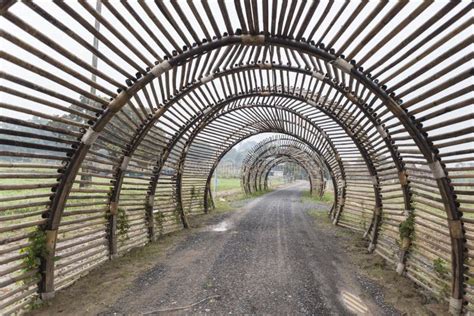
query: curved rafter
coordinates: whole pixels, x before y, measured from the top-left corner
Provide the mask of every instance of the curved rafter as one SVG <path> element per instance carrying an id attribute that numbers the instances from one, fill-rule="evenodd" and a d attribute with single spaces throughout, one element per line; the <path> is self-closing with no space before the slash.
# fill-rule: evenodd
<path id="1" fill-rule="evenodd" d="M 472 166 L 459 164 L 472 163 L 473 146 L 472 107 L 472 51 L 468 51 L 474 36 L 470 33 L 472 4 L 453 1 L 443 4 L 426 1 L 416 5 L 407 1 L 370 3 L 340 3 L 292 0 L 287 6 L 272 0 L 258 5 L 247 1 L 221 1 L 214 9 L 209 2 L 105 2 L 102 14 L 85 1 L 44 3 L 27 0 L 20 3 L 5 0 L 0 6 L 1 17 L 7 28 L 0 32 L 6 47 L 0 54 L 7 67 L 1 73 L 2 112 L 0 167 L 10 171 L 1 178 L 24 179 L 25 183 L 1 185 L 1 222 L 6 224 L 0 241 L 1 263 L 8 267 L 0 276 L 9 292 L 0 298 L 0 306 L 12 312 L 22 307 L 35 294 L 37 280 L 28 278 L 40 271 L 40 294 L 45 299 L 103 261 L 155 238 L 157 225 L 161 234 L 181 227 L 186 219 L 177 212 L 183 207 L 183 191 L 191 186 L 187 171 L 199 144 L 209 142 L 212 156 L 202 174 L 199 206 L 206 211 L 209 197 L 210 176 L 225 152 L 241 139 L 263 131 L 284 132 L 325 153 L 310 136 L 285 130 L 304 121 L 318 126 L 336 154 L 325 157 L 326 167 L 331 171 L 338 200 L 332 214 L 336 224 L 364 232 L 371 240 L 370 250 L 374 249 L 421 286 L 443 293 L 447 282 L 451 281 L 450 305 L 452 313 L 460 313 L 463 303 L 471 303 L 474 291 L 463 279 L 470 277 L 471 256 L 468 250 L 474 223 L 461 215 L 472 212 Z M 41 266 L 25 270 L 19 249 L 28 249 L 36 233 L 32 229 L 44 234 L 48 251 L 41 258 Z M 398 225 L 415 215 L 414 234 L 399 241 Z M 131 224 L 127 240 L 118 241 L 118 214 L 126 215 Z M 452 266 L 444 276 L 437 275 L 432 263 L 437 257 Z M 81 58 L 92 52 L 100 61 L 98 69 Z M 91 34 L 101 43 L 99 49 L 87 42 Z M 222 146 L 211 145 L 217 130 Z M 91 17 L 101 24 L 100 30 L 89 23 Z M 26 280 L 21 287 L 10 280 Z M 24 11 L 36 17 L 27 19 Z"/>

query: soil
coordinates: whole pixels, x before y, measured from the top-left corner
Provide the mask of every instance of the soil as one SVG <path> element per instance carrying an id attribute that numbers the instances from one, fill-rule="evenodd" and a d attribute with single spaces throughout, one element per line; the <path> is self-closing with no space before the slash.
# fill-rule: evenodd
<path id="1" fill-rule="evenodd" d="M 285 314 L 350 315 L 354 314 L 379 315 L 432 315 L 445 313 L 444 306 L 421 295 L 410 280 L 399 276 L 376 255 L 366 253 L 366 242 L 357 234 L 330 224 L 327 215 L 329 205 L 301 197 L 307 183 L 299 183 L 292 186 L 282 188 L 249 201 L 237 203 L 234 211 L 197 217 L 190 219 L 194 228 L 165 237 L 140 249 L 136 249 L 122 257 L 111 261 L 94 270 L 71 287 L 58 293 L 55 299 L 31 313 L 35 315 L 118 315 L 157 314 L 176 315 L 201 313 L 208 314 Z"/>

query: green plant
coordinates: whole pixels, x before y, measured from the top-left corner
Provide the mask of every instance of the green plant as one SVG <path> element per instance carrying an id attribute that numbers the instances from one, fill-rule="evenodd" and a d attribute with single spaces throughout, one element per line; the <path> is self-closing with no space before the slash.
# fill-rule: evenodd
<path id="1" fill-rule="evenodd" d="M 450 287 L 447 283 L 443 283 L 440 294 L 442 298 L 443 297 L 449 297 L 450 291 Z"/>
<path id="2" fill-rule="evenodd" d="M 407 238 L 413 239 L 414 231 L 415 218 L 413 213 L 410 213 L 406 220 L 400 223 L 399 227 L 400 239 Z"/>
<path id="3" fill-rule="evenodd" d="M 195 186 L 192 186 L 190 190 L 190 198 L 187 213 L 190 213 L 192 209 L 192 205 L 194 200 L 196 196 L 196 191 Z"/>
<path id="4" fill-rule="evenodd" d="M 433 267 L 436 273 L 439 277 L 444 277 L 448 272 L 448 270 L 446 266 L 446 260 L 445 262 L 442 258 L 438 258 L 433 261 Z"/>
<path id="5" fill-rule="evenodd" d="M 130 225 L 128 221 L 128 215 L 125 209 L 119 207 L 117 210 L 117 229 L 119 237 L 122 242 L 128 239 L 129 239 L 128 232 L 130 228 Z"/>
<path id="6" fill-rule="evenodd" d="M 35 269 L 39 267 L 41 259 L 39 258 L 46 256 L 48 252 L 46 245 L 46 233 L 38 227 L 32 234 L 29 238 L 29 245 L 21 249 L 20 253 L 27 255 L 23 258 L 23 262 L 25 265 L 25 271 L 30 271 Z"/>
<path id="7" fill-rule="evenodd" d="M 318 194 L 311 194 L 310 191 L 306 191 L 301 195 L 302 199 L 302 203 L 304 200 L 318 202 L 323 202 L 329 204 L 333 203 L 334 201 L 334 194 L 331 192 L 324 192 L 323 196 L 319 196 Z"/>
<path id="8" fill-rule="evenodd" d="M 164 222 L 164 217 L 165 219 L 164 213 L 159 211 L 155 215 L 155 219 L 157 223 L 158 230 L 160 235 L 162 235 L 164 227 L 163 228 Z"/>
<path id="9" fill-rule="evenodd" d="M 32 311 L 40 308 L 46 305 L 47 303 L 47 301 L 42 300 L 38 297 L 36 298 L 30 302 L 27 309 Z"/>

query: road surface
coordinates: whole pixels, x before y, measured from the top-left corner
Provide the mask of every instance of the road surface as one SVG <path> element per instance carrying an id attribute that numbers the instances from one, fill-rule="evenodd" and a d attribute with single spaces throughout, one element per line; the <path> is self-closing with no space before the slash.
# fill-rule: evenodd
<path id="1" fill-rule="evenodd" d="M 396 314 L 395 309 L 372 300 L 371 295 L 367 295 L 357 273 L 357 268 L 351 265 L 333 232 L 328 229 L 319 229 L 314 217 L 308 214 L 309 209 L 327 213 L 328 206 L 305 200 L 300 196 L 307 185 L 299 184 L 274 191 L 251 201 L 237 210 L 215 217 L 210 225 L 198 228 L 167 252 L 166 257 L 145 273 L 139 276 L 125 292 L 104 314 L 170 314 L 174 315 L 195 313 L 218 314 L 293 314 L 339 315 L 366 314 L 377 315 Z"/>

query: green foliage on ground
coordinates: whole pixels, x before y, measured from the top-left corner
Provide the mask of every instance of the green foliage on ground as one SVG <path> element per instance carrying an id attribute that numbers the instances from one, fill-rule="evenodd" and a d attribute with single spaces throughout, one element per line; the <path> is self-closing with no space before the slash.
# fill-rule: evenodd
<path id="1" fill-rule="evenodd" d="M 400 239 L 403 240 L 403 238 L 408 238 L 413 239 L 414 235 L 414 230 L 415 218 L 413 213 L 410 213 L 406 220 L 400 223 L 399 228 Z"/>
<path id="2" fill-rule="evenodd" d="M 25 266 L 24 271 L 31 271 L 37 269 L 40 265 L 40 258 L 46 256 L 48 253 L 46 245 L 46 234 L 42 229 L 37 228 L 31 235 L 29 238 L 29 245 L 21 249 L 20 253 L 27 255 L 22 259 Z"/>
<path id="3" fill-rule="evenodd" d="M 228 191 L 232 190 L 236 190 L 241 188 L 241 179 L 239 178 L 218 178 L 217 191 L 218 192 Z M 283 183 L 283 179 L 270 179 L 269 182 L 269 186 L 272 187 Z M 213 193 L 214 191 L 214 178 L 212 178 L 211 181 L 211 189 Z"/>
<path id="4" fill-rule="evenodd" d="M 233 208 L 230 203 L 232 201 L 229 201 L 225 199 L 223 200 L 217 199 L 215 202 L 215 209 L 211 210 L 211 212 L 227 212 L 233 210 Z"/>
<path id="5" fill-rule="evenodd" d="M 159 235 L 162 235 L 164 230 L 164 223 L 165 217 L 163 212 L 159 211 L 160 212 L 156 212 L 154 216 L 157 224 L 158 232 Z"/>
<path id="6" fill-rule="evenodd" d="M 320 197 L 317 195 L 313 195 L 309 192 L 311 191 L 306 191 L 302 193 L 302 199 L 305 200 L 305 199 L 311 201 L 322 202 L 328 204 L 332 204 L 334 201 L 334 196 L 333 192 L 324 192 L 323 196 L 321 197 Z"/>
<path id="7" fill-rule="evenodd" d="M 240 189 L 240 178 L 218 178 L 217 191 L 218 192 L 227 191 L 235 189 Z M 214 179 L 215 178 L 211 179 L 211 189 L 213 193 L 214 191 Z"/>
<path id="8" fill-rule="evenodd" d="M 441 258 L 438 258 L 433 261 L 433 266 L 436 273 L 439 277 L 443 277 L 447 275 L 448 271 L 447 267 L 446 266 L 446 261 Z"/>

